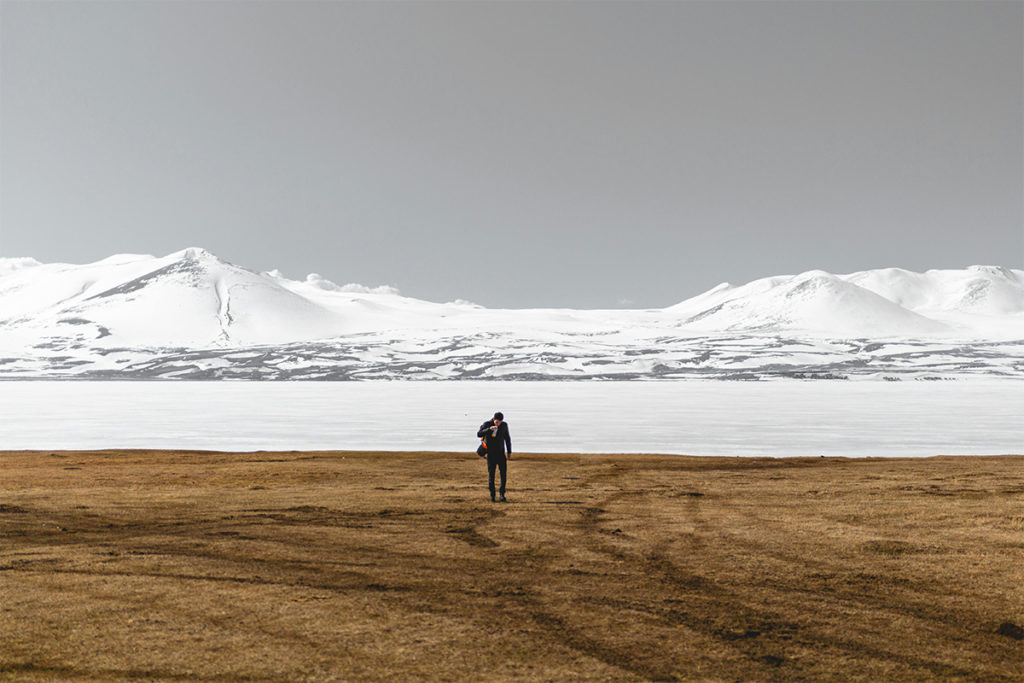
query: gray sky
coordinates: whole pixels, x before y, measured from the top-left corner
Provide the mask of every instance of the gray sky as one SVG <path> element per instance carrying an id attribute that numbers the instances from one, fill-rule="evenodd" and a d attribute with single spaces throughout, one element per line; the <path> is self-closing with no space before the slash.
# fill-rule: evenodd
<path id="1" fill-rule="evenodd" d="M 672 304 L 726 280 L 733 282 L 818 268 L 835 272 L 894 266 L 918 270 L 984 263 L 1024 268 L 1024 2 L 1012 2 L 155 2 L 1 2 L 0 22 L 0 255 L 83 263 L 121 252 L 161 254 L 201 245 L 227 260 L 256 269 L 279 268 L 294 279 L 315 271 L 334 281 L 397 285 L 405 295 L 441 301 L 464 298 L 489 306 L 655 307 Z"/>

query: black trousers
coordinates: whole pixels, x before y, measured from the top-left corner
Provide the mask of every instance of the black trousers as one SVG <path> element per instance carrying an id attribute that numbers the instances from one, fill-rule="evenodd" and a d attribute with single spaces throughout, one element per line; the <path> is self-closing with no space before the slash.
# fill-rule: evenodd
<path id="1" fill-rule="evenodd" d="M 493 456 L 488 455 L 487 461 L 488 469 L 488 484 L 491 497 L 495 498 L 495 473 L 496 467 L 500 472 L 500 495 L 504 496 L 506 490 L 507 460 L 504 454 L 500 456 Z"/>

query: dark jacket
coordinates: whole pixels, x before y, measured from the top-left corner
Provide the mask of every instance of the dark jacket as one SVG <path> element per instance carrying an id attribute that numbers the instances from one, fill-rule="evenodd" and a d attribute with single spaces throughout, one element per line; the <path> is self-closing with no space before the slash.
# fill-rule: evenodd
<path id="1" fill-rule="evenodd" d="M 486 443 L 489 458 L 494 457 L 504 456 L 506 452 L 512 454 L 512 446 L 507 422 L 502 422 L 494 436 L 491 435 L 491 429 L 493 426 L 493 421 L 488 421 L 482 425 L 478 431 L 477 436 L 484 439 Z"/>

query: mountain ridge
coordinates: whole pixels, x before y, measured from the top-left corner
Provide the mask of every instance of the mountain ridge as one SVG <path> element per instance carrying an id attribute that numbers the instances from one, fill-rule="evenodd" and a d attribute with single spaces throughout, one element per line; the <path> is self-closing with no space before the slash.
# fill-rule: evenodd
<path id="1" fill-rule="evenodd" d="M 878 357 L 865 355 L 866 344 L 843 346 L 843 340 L 874 340 L 893 350 L 907 339 L 964 359 L 958 372 L 981 366 L 1002 373 L 1007 367 L 990 345 L 1009 350 L 1009 374 L 1018 373 L 1016 341 L 1024 340 L 1024 271 L 994 266 L 916 272 L 892 268 L 837 275 L 818 270 L 763 278 L 740 285 L 725 284 L 661 309 L 490 309 L 464 301 L 435 303 L 401 295 L 395 288 L 338 285 L 314 273 L 293 281 L 277 271 L 260 272 L 227 262 L 205 249 L 193 247 L 161 257 L 123 253 L 89 264 L 45 264 L 30 258 L 0 259 L 0 355 L 0 376 L 46 376 L 129 376 L 129 367 L 159 374 L 163 357 L 179 373 L 178 363 L 200 363 L 199 376 L 234 376 L 242 366 L 252 375 L 292 376 L 282 369 L 299 362 L 303 373 L 321 363 L 328 378 L 341 366 L 357 361 L 388 376 L 411 377 L 426 367 L 437 378 L 560 377 L 658 377 L 713 368 L 741 374 L 755 362 L 741 348 L 757 348 L 756 367 L 789 371 L 807 343 L 835 349 L 806 367 L 852 369 L 877 365 Z M 271 370 L 232 358 L 232 352 L 261 348 L 265 358 L 274 357 Z M 835 360 L 848 353 L 861 354 L 852 362 Z"/>

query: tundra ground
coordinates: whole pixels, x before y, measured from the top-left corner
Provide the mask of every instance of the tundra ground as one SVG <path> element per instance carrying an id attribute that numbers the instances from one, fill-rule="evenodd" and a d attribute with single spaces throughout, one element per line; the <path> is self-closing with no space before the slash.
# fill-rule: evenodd
<path id="1" fill-rule="evenodd" d="M 740 459 L 637 455 L 520 455 L 510 463 L 509 504 L 489 503 L 484 463 L 471 454 L 440 453 L 103 451 L 0 453 L 0 678 L 13 680 L 302 681 L 337 680 L 1022 680 L 1024 669 L 1024 456 L 914 459 Z"/>

